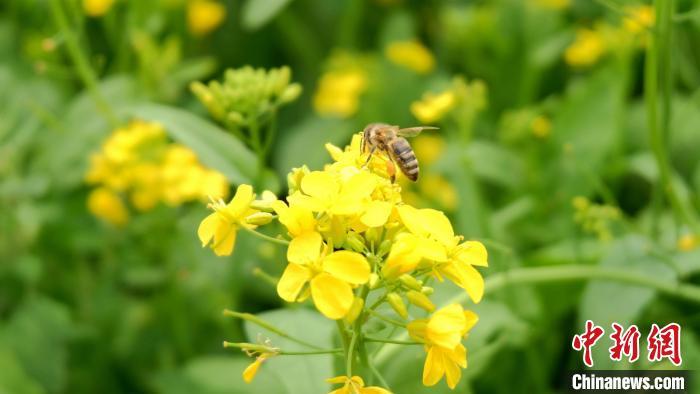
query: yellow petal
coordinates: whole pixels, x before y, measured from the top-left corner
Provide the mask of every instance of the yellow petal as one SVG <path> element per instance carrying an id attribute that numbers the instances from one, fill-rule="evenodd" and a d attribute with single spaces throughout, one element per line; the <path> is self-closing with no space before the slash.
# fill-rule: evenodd
<path id="1" fill-rule="evenodd" d="M 383 388 L 375 386 L 370 386 L 372 387 L 367 387 L 360 390 L 360 394 L 391 394 L 391 392 Z"/>
<path id="2" fill-rule="evenodd" d="M 339 376 L 338 376 L 331 378 L 326 379 L 326 382 L 330 384 L 343 384 L 348 380 L 347 376 L 343 375 Z"/>
<path id="3" fill-rule="evenodd" d="M 282 276 L 277 284 L 277 293 L 282 299 L 288 302 L 295 302 L 304 286 L 310 278 L 311 274 L 307 268 L 298 264 L 290 263 L 286 268 Z"/>
<path id="4" fill-rule="evenodd" d="M 241 184 L 237 189 L 236 194 L 226 208 L 227 212 L 233 217 L 236 218 L 238 217 L 249 208 L 250 203 L 254 200 L 253 189 L 251 185 Z"/>
<path id="5" fill-rule="evenodd" d="M 446 381 L 449 388 L 454 389 L 459 381 L 461 377 L 461 370 L 457 364 L 448 359 L 447 355 L 443 355 L 445 370 Z"/>
<path id="6" fill-rule="evenodd" d="M 329 201 L 337 195 L 339 191 L 339 184 L 331 174 L 320 171 L 313 171 L 306 175 L 301 182 L 301 190 L 308 195 L 322 200 Z"/>
<path id="7" fill-rule="evenodd" d="M 464 313 L 466 321 L 466 325 L 463 334 L 465 334 L 473 328 L 479 320 L 478 316 L 473 311 L 469 310 L 465 310 Z"/>
<path id="8" fill-rule="evenodd" d="M 453 349 L 461 343 L 462 333 L 466 323 L 466 318 L 464 314 L 463 309 L 460 304 L 452 304 L 438 310 L 429 320 L 426 330 L 426 339 L 431 343 L 446 349 Z"/>
<path id="9" fill-rule="evenodd" d="M 382 201 L 373 201 L 367 205 L 365 213 L 362 215 L 360 219 L 362 223 L 369 227 L 376 227 L 383 226 L 387 221 L 392 209 L 392 205 L 388 202 Z"/>
<path id="10" fill-rule="evenodd" d="M 430 235 L 445 245 L 449 245 L 454 242 L 454 231 L 449 220 L 443 212 L 432 209 L 422 209 L 419 213 L 422 217 L 423 225 Z"/>
<path id="11" fill-rule="evenodd" d="M 459 344 L 454 350 L 446 354 L 446 358 L 455 364 L 463 368 L 467 368 L 467 356 L 466 349 L 463 344 Z"/>
<path id="12" fill-rule="evenodd" d="M 409 205 L 403 205 L 396 208 L 402 222 L 408 229 L 412 233 L 419 236 L 427 236 L 428 232 L 424 225 L 423 218 L 419 210 Z"/>
<path id="13" fill-rule="evenodd" d="M 289 262 L 299 264 L 308 264 L 318 260 L 323 242 L 320 234 L 316 232 L 308 232 L 292 239 L 287 250 L 287 258 Z"/>
<path id="14" fill-rule="evenodd" d="M 458 262 L 454 262 L 443 266 L 438 270 L 460 287 L 465 289 L 474 303 L 479 303 L 482 298 L 484 290 L 484 280 L 480 273 L 472 266 L 467 264 L 463 264 Z"/>
<path id="15" fill-rule="evenodd" d="M 229 256 L 233 251 L 237 235 L 237 227 L 235 226 L 220 222 L 219 226 L 218 226 L 214 235 L 214 241 L 211 247 L 217 256 Z"/>
<path id="16" fill-rule="evenodd" d="M 290 234 L 294 237 L 298 236 L 306 232 L 315 231 L 316 225 L 316 221 L 311 210 L 297 206 L 288 207 L 283 203 L 274 205 L 273 206 L 279 217 L 279 221 L 285 226 Z"/>
<path id="17" fill-rule="evenodd" d="M 353 302 L 353 293 L 349 284 L 326 273 L 322 273 L 311 279 L 311 292 L 314 303 L 318 310 L 327 318 L 335 320 L 343 318 L 350 308 Z"/>
<path id="18" fill-rule="evenodd" d="M 439 349 L 435 346 L 431 346 L 428 351 L 424 365 L 422 381 L 425 386 L 433 386 L 441 379 L 445 372 L 444 361 Z"/>
<path id="19" fill-rule="evenodd" d="M 356 285 L 363 284 L 369 280 L 370 270 L 369 264 L 364 256 L 358 253 L 349 251 L 339 251 L 331 254 L 324 258 L 323 263 L 323 267 L 324 271 L 343 281 Z"/>
<path id="20" fill-rule="evenodd" d="M 454 258 L 463 263 L 478 266 L 488 266 L 488 254 L 486 248 L 481 242 L 475 241 L 466 241 L 458 246 L 458 250 Z"/>
<path id="21" fill-rule="evenodd" d="M 204 219 L 199 225 L 197 233 L 203 247 L 207 246 L 211 241 L 215 234 L 220 222 L 219 213 L 213 212 Z"/>
<path id="22" fill-rule="evenodd" d="M 261 364 L 264 359 L 260 358 L 257 358 L 254 362 L 249 365 L 242 373 L 243 379 L 246 383 L 251 383 L 258 371 Z"/>

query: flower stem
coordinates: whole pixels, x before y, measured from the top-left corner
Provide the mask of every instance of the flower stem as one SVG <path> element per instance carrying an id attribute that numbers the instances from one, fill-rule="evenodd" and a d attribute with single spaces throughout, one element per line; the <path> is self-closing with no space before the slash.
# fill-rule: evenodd
<path id="1" fill-rule="evenodd" d="M 367 337 L 367 335 L 364 339 L 368 342 L 372 342 L 389 343 L 393 344 L 410 345 L 422 345 L 422 343 L 413 341 L 397 340 L 398 339 L 383 338 Z"/>
<path id="2" fill-rule="evenodd" d="M 370 314 L 388 323 L 401 327 L 406 327 L 406 324 L 402 322 L 386 317 L 377 312 L 373 310 L 368 310 L 369 314 Z"/>
<path id="3" fill-rule="evenodd" d="M 229 316 L 239 318 L 248 321 L 272 332 L 282 337 L 297 343 L 301 345 L 316 349 L 322 349 L 317 346 L 303 340 L 296 338 L 276 327 L 270 323 L 252 314 L 248 313 L 243 313 L 227 309 L 223 312 L 225 316 Z"/>
<path id="4" fill-rule="evenodd" d="M 343 349 L 342 348 L 326 349 L 321 349 L 313 351 L 286 351 L 262 345 L 258 345 L 249 343 L 237 343 L 225 341 L 224 340 L 223 345 L 226 348 L 237 348 L 247 350 L 253 350 L 263 352 L 268 352 L 273 353 L 277 355 L 310 355 L 329 354 L 342 353 Z"/>
<path id="5" fill-rule="evenodd" d="M 257 237 L 262 239 L 268 241 L 282 245 L 288 245 L 289 241 L 282 239 L 272 237 L 261 233 L 250 228 L 245 226 L 241 226 L 241 228 Z"/>
<path id="6" fill-rule="evenodd" d="M 65 41 L 68 54 L 75 66 L 77 72 L 87 89 L 98 110 L 112 127 L 118 126 L 118 120 L 108 103 L 104 98 L 99 90 L 98 84 L 98 80 L 91 67 L 84 53 L 79 46 L 78 41 L 74 32 L 70 27 L 64 9 L 60 0 L 50 0 L 53 17 Z"/>

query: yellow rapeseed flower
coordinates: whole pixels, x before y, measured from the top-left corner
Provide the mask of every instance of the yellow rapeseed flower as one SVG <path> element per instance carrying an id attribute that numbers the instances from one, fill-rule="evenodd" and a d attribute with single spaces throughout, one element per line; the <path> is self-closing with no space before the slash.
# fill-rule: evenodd
<path id="1" fill-rule="evenodd" d="M 353 286 L 364 284 L 369 280 L 370 267 L 365 257 L 361 254 L 349 251 L 339 251 L 331 253 L 328 246 L 324 244 L 321 235 L 316 232 L 309 232 L 292 240 L 288 248 L 287 257 L 289 263 L 277 285 L 277 291 L 281 298 L 289 302 L 295 302 L 308 296 L 304 291 L 307 284 L 309 285 L 311 296 L 316 307 L 324 316 L 335 320 L 343 318 L 351 308 L 354 298 L 352 290 Z"/>
<path id="2" fill-rule="evenodd" d="M 315 111 L 321 115 L 334 116 L 342 118 L 346 118 L 355 114 L 358 109 L 360 96 L 366 90 L 367 84 L 367 77 L 365 72 L 359 69 L 351 69 L 349 70 L 341 70 L 328 72 L 322 75 L 313 98 L 313 104 Z"/>
<path id="3" fill-rule="evenodd" d="M 437 94 L 434 94 L 429 92 L 424 94 L 421 100 L 413 102 L 410 107 L 411 112 L 422 124 L 432 124 L 440 120 L 456 106 L 456 95 L 450 90 L 448 90 Z"/>
<path id="4" fill-rule="evenodd" d="M 565 50 L 565 61 L 570 65 L 576 67 L 584 67 L 589 66 L 597 62 L 605 52 L 606 48 L 605 42 L 599 31 L 584 28 L 577 31 L 575 41 Z"/>
<path id="5" fill-rule="evenodd" d="M 255 377 L 260 367 L 271 355 L 266 353 L 258 356 L 255 359 L 242 373 L 243 380 L 247 383 L 251 383 Z"/>
<path id="6" fill-rule="evenodd" d="M 83 9 L 88 16 L 93 17 L 98 17 L 102 16 L 107 13 L 114 4 L 115 0 L 82 0 Z"/>
<path id="7" fill-rule="evenodd" d="M 354 376 L 350 378 L 346 376 L 340 376 L 328 379 L 327 382 L 331 384 L 343 384 L 343 387 L 335 390 L 328 394 L 391 394 L 391 392 L 380 387 L 375 386 L 365 387 L 365 384 L 362 378 L 358 376 Z"/>
<path id="8" fill-rule="evenodd" d="M 233 251 L 235 244 L 238 229 L 242 226 L 252 228 L 256 227 L 245 221 L 246 217 L 258 212 L 250 207 L 251 202 L 255 199 L 252 186 L 243 184 L 238 187 L 235 195 L 227 205 L 221 200 L 212 202 L 208 207 L 215 210 L 201 222 L 198 229 L 198 236 L 203 246 L 210 246 L 218 256 L 230 255 Z"/>
<path id="9" fill-rule="evenodd" d="M 220 2 L 212 0 L 190 0 L 187 4 L 187 23 L 189 31 L 196 36 L 203 36 L 211 32 L 223 23 L 226 16 L 226 7 Z"/>
<path id="10" fill-rule="evenodd" d="M 122 226 L 128 222 L 129 218 L 129 214 L 127 209 L 121 199 L 116 193 L 105 187 L 101 187 L 91 191 L 87 200 L 87 206 L 90 212 L 97 217 L 117 226 Z"/>
<path id="11" fill-rule="evenodd" d="M 630 16 L 623 19 L 623 28 L 627 31 L 633 34 L 639 33 L 653 26 L 655 22 L 655 15 L 654 10 L 651 6 L 645 5 L 639 5 L 635 6 L 630 6 L 625 8 L 626 13 Z"/>
<path id="12" fill-rule="evenodd" d="M 414 40 L 408 41 L 399 41 L 390 43 L 385 50 L 385 54 L 390 61 L 398 65 L 406 68 L 420 74 L 426 74 L 433 70 L 435 66 L 435 59 L 432 53 L 424 45 L 419 42 Z"/>
<path id="13" fill-rule="evenodd" d="M 413 320 L 408 326 L 409 335 L 417 341 L 424 343 L 427 354 L 423 372 L 423 384 L 427 386 L 435 385 L 445 375 L 449 388 L 454 389 L 461 377 L 461 368 L 467 368 L 466 349 L 461 341 L 478 320 L 477 315 L 470 311 L 464 310 L 460 304 L 451 304 L 437 311 L 428 319 Z"/>
<path id="14" fill-rule="evenodd" d="M 400 217 L 404 225 L 416 236 L 420 238 L 420 251 L 426 259 L 432 261 L 431 272 L 440 280 L 445 276 L 459 286 L 466 290 L 473 301 L 477 303 L 481 300 L 484 288 L 484 282 L 481 275 L 473 266 L 488 266 L 486 248 L 479 241 L 471 241 L 461 242 L 463 238 L 455 236 L 451 223 L 442 212 L 431 209 L 418 209 L 405 205 L 397 208 Z"/>

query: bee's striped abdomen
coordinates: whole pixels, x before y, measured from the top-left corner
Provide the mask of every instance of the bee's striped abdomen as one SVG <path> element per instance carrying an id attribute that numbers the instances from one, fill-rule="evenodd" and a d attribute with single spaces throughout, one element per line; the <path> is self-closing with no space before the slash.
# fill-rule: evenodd
<path id="1" fill-rule="evenodd" d="M 391 142 L 390 150 L 394 159 L 402 171 L 411 181 L 415 181 L 418 179 L 419 171 L 418 161 L 412 149 L 406 139 L 399 137 Z"/>

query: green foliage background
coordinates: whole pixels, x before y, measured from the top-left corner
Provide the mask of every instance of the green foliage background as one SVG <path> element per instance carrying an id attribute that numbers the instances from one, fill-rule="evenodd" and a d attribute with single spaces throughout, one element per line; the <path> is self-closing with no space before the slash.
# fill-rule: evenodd
<path id="1" fill-rule="evenodd" d="M 0 393 L 164 392 L 169 393 L 322 393 L 330 390 L 323 380 L 339 374 L 332 356 L 274 359 L 264 365 L 254 384 L 245 385 L 239 375 L 250 361 L 244 355 L 222 349 L 221 340 L 255 341 L 260 333 L 284 348 L 284 339 L 221 315 L 224 308 L 259 314 L 297 336 L 331 347 L 334 326 L 307 307 L 282 305 L 272 286 L 252 274 L 255 266 L 277 276 L 285 266 L 284 252 L 242 234 L 233 258 L 218 258 L 200 246 L 194 231 L 207 210 L 197 203 L 135 215 L 125 229 L 114 228 L 93 218 L 85 208 L 87 158 L 111 131 L 113 122 L 136 117 L 163 122 L 172 138 L 194 149 L 204 163 L 224 173 L 235 184 L 250 182 L 284 192 L 286 171 L 304 163 L 315 169 L 328 160 L 323 143 L 342 143 L 372 120 L 404 125 L 417 124 L 408 107 L 426 91 L 443 88 L 455 74 L 484 81 L 488 88 L 489 108 L 478 117 L 468 142 L 444 129 L 449 147 L 436 166 L 458 191 L 458 205 L 452 216 L 457 232 L 484 241 L 490 252 L 486 299 L 475 308 L 481 319 L 468 340 L 469 366 L 456 392 L 557 392 L 567 389 L 566 370 L 581 368 L 581 356 L 570 348 L 571 338 L 588 318 L 609 330 L 609 322 L 637 323 L 645 336 L 651 323 L 679 322 L 683 328 L 683 369 L 700 368 L 700 311 L 697 297 L 700 250 L 679 251 L 675 244 L 681 235 L 696 232 L 700 190 L 700 21 L 697 0 L 675 0 L 670 41 L 659 41 L 660 89 L 651 94 L 645 50 L 609 54 L 588 69 L 573 69 L 561 57 L 579 27 L 600 19 L 619 24 L 621 7 L 637 2 L 575 0 L 563 11 L 545 10 L 523 0 L 457 1 L 422 1 L 226 0 L 226 22 L 209 36 L 194 38 L 185 29 L 184 0 L 121 0 L 102 18 L 86 18 L 76 0 L 5 0 L 0 5 L 0 281 Z M 258 170 L 255 154 L 215 123 L 186 87 L 192 81 L 219 78 L 223 69 L 251 64 L 258 67 L 290 66 L 305 91 L 298 101 L 281 111 L 272 154 Z M 343 120 L 319 117 L 311 107 L 313 91 L 331 53 L 340 48 L 377 58 L 357 115 Z M 378 353 L 380 368 L 396 393 L 450 393 L 444 383 L 429 389 L 421 386 L 422 350 L 387 346 Z M 612 239 L 604 241 L 581 230 L 570 202 L 576 195 L 619 207 L 624 217 L 612 224 Z M 391 41 L 414 38 L 424 41 L 437 57 L 437 70 L 423 77 L 388 62 L 382 50 Z M 550 138 L 509 137 L 508 121 L 518 111 L 546 112 L 553 120 Z M 654 283 L 584 279 L 594 275 L 567 276 L 555 267 L 573 265 L 589 272 L 608 268 L 640 275 Z M 607 338 L 594 351 L 597 368 L 671 368 L 670 363 L 613 363 L 607 358 Z M 678 202 L 667 198 L 654 148 L 664 151 Z M 659 105 L 662 140 L 650 141 L 648 95 Z M 553 277 L 527 281 L 516 275 L 534 267 L 555 268 Z M 41 41 L 50 37 L 58 44 L 54 51 L 42 51 Z M 84 65 L 76 64 L 70 42 L 84 55 Z M 679 282 L 689 286 L 696 297 L 679 295 Z M 437 297 L 444 301 L 457 294 L 446 290 Z"/>

